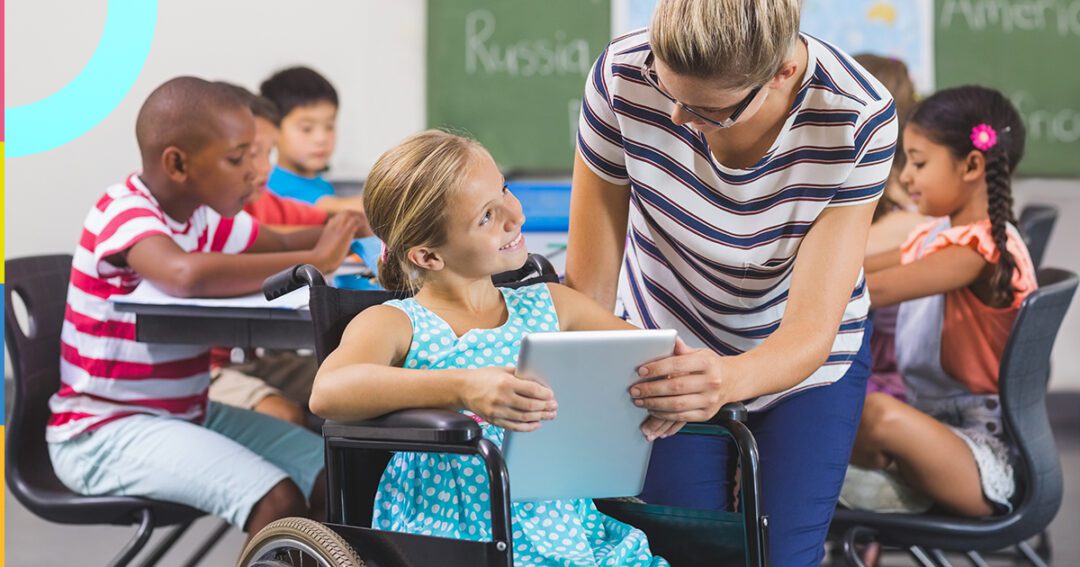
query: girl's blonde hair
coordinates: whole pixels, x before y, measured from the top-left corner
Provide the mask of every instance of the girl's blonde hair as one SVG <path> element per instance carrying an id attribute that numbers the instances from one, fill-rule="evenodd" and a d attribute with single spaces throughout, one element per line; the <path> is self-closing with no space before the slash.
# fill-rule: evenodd
<path id="1" fill-rule="evenodd" d="M 449 208 L 451 196 L 460 188 L 475 155 L 483 149 L 477 141 L 440 130 L 429 130 L 414 135 L 382 154 L 375 163 L 365 183 L 363 202 L 372 230 L 384 243 L 385 251 L 379 262 L 379 282 L 384 288 L 391 290 L 417 292 L 422 281 L 422 273 L 406 256 L 409 249 L 418 246 L 440 246 L 446 242 L 446 213 Z"/>
<path id="2" fill-rule="evenodd" d="M 800 0 L 658 0 L 649 31 L 652 51 L 673 73 L 699 78 L 717 79 L 731 88 L 757 88 L 772 78 L 795 47 L 800 25 Z"/>

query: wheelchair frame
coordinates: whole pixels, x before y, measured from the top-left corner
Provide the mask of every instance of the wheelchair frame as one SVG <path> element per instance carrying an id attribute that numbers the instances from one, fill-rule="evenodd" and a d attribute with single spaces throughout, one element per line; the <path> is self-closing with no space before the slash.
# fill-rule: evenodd
<path id="1" fill-rule="evenodd" d="M 327 421 L 323 427 L 326 455 L 328 519 L 325 525 L 339 535 L 361 555 L 370 559 L 377 565 L 485 565 L 493 567 L 509 567 L 514 564 L 509 476 L 501 452 L 495 444 L 484 438 L 478 425 L 470 417 L 448 410 L 403 410 L 374 419 L 348 423 Z M 413 452 L 476 455 L 484 462 L 490 481 L 492 541 L 472 541 L 377 530 L 371 526 L 374 498 L 381 475 L 393 452 Z M 759 457 L 756 442 L 744 422 L 747 410 L 740 404 L 727 405 L 707 424 L 688 424 L 679 434 L 731 436 L 741 464 L 739 509 L 742 513 L 743 556 L 747 566 L 766 566 L 768 521 L 760 504 Z M 337 332 L 323 332 L 334 326 L 323 319 L 327 315 L 317 308 L 327 294 L 364 294 L 364 306 L 374 305 L 403 294 L 388 292 L 337 290 L 326 287 L 324 276 L 311 266 L 300 265 L 268 278 L 263 289 L 269 300 L 304 286 L 311 288 L 312 317 L 315 328 L 318 361 L 322 361 L 340 340 L 341 323 Z M 521 270 L 492 278 L 498 286 L 517 281 L 519 286 L 555 281 L 553 270 L 545 258 L 533 254 Z M 599 510 L 618 519 L 634 506 L 659 508 L 655 506 L 595 499 Z M 650 548 L 664 558 L 680 550 L 660 551 L 666 544 L 650 539 Z M 705 565 L 710 563 L 689 561 L 671 562 L 675 565 Z"/>

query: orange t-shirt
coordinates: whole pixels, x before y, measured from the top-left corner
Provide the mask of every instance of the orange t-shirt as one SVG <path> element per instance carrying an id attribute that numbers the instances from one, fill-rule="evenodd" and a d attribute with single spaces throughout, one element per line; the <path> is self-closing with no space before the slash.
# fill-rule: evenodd
<path id="1" fill-rule="evenodd" d="M 1011 281 L 1016 291 L 1012 304 L 1006 307 L 996 308 L 986 305 L 967 287 L 946 292 L 941 342 L 941 366 L 947 373 L 975 394 L 997 394 L 998 390 L 1000 361 L 1013 323 L 1024 298 L 1037 288 L 1035 269 L 1025 243 L 1013 229 L 1007 232 L 1007 246 L 1017 264 Z M 966 246 L 976 251 L 992 264 L 998 261 L 999 253 L 991 232 L 991 224 L 988 219 L 942 231 L 919 252 L 920 246 L 941 219 L 937 219 L 916 228 L 902 247 L 902 263 L 907 264 L 948 246 Z"/>

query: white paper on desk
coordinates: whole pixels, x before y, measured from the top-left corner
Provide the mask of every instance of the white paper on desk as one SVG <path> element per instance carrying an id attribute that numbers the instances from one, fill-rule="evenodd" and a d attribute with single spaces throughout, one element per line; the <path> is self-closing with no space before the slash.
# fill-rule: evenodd
<path id="1" fill-rule="evenodd" d="M 272 301 L 268 301 L 261 292 L 245 296 L 229 298 L 180 298 L 167 294 L 154 286 L 148 281 L 143 280 L 132 293 L 121 296 L 114 296 L 109 300 L 116 303 L 131 304 L 202 306 L 228 308 L 273 308 L 287 310 L 307 309 L 309 300 L 309 290 L 306 286 L 287 294 Z"/>

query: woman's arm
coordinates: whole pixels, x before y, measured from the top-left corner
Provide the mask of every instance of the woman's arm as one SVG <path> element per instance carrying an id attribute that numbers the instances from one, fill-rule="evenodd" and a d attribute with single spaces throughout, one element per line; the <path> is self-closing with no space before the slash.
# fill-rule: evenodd
<path id="1" fill-rule="evenodd" d="M 984 257 L 971 248 L 954 245 L 941 249 L 909 264 L 898 265 L 867 275 L 867 284 L 873 308 L 882 308 L 905 301 L 938 294 L 972 285 L 984 274 L 989 266 Z"/>
<path id="2" fill-rule="evenodd" d="M 631 395 L 654 415 L 671 420 L 702 421 L 711 418 L 723 404 L 752 398 L 785 390 L 797 384 L 818 369 L 828 357 L 863 262 L 866 238 L 875 205 L 869 204 L 829 208 L 818 217 L 801 244 L 796 256 L 785 314 L 778 329 L 757 347 L 737 356 L 723 357 L 709 349 L 679 348 L 675 356 L 646 365 L 641 371 L 643 378 L 668 378 L 639 384 L 631 389 Z"/>
<path id="3" fill-rule="evenodd" d="M 561 331 L 616 330 L 634 330 L 639 328 L 614 315 L 612 312 L 578 291 L 563 285 L 553 283 L 548 285 L 558 317 Z"/>
<path id="4" fill-rule="evenodd" d="M 310 408 L 316 414 L 327 419 L 340 420 L 368 419 L 402 409 L 421 408 L 469 409 L 496 425 L 519 431 L 530 431 L 540 426 L 540 420 L 554 419 L 556 406 L 551 390 L 534 382 L 519 379 L 504 368 L 428 370 L 405 369 L 398 367 L 405 359 L 412 339 L 412 324 L 404 313 L 392 306 L 375 306 L 361 312 L 346 328 L 339 347 L 324 361 L 317 372 L 310 401 Z"/>
<path id="5" fill-rule="evenodd" d="M 578 152 L 576 152 L 573 175 L 566 270 L 566 284 L 594 300 L 609 311 L 614 310 L 618 278 L 625 245 L 629 207 L 629 187 L 625 185 L 615 185 L 602 179 L 590 169 Z"/>

